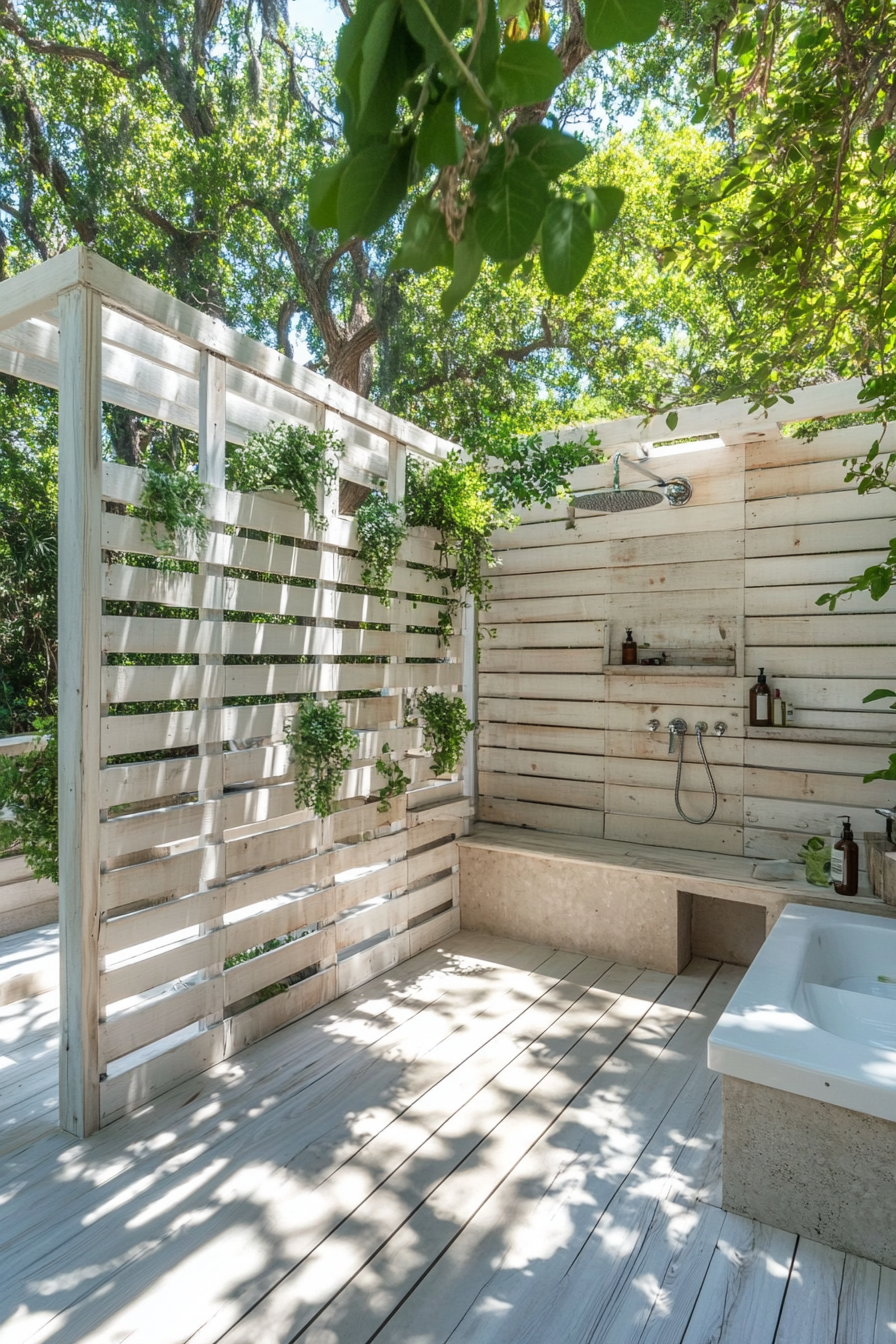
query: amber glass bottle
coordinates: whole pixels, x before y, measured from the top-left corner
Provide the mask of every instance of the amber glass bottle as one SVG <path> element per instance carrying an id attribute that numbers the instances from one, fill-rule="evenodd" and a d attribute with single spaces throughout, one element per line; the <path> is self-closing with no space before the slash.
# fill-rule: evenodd
<path id="1" fill-rule="evenodd" d="M 849 896 L 856 895 L 858 890 L 858 846 L 854 839 L 849 816 L 839 818 L 844 822 L 840 840 L 833 845 L 831 853 L 831 880 L 835 891 L 840 895 Z"/>
<path id="2" fill-rule="evenodd" d="M 757 682 L 749 691 L 749 720 L 751 726 L 772 726 L 772 710 L 770 689 L 767 684 L 764 669 L 760 668 Z"/>
<path id="3" fill-rule="evenodd" d="M 633 638 L 631 629 L 627 629 L 626 634 L 626 638 L 622 644 L 622 661 L 623 665 L 637 664 L 637 653 L 638 647 Z"/>

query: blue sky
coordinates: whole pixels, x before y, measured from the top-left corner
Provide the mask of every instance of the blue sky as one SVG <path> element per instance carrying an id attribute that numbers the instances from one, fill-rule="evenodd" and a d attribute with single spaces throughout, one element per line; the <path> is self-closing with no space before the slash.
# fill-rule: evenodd
<path id="1" fill-rule="evenodd" d="M 343 16 L 337 5 L 328 0 L 289 0 L 290 22 L 306 27 L 318 28 L 327 38 L 334 36 L 341 24 Z"/>

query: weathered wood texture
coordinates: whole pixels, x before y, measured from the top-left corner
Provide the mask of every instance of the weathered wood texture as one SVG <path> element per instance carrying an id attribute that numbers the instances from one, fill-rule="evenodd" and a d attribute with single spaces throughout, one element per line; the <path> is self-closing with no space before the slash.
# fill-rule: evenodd
<path id="1" fill-rule="evenodd" d="M 458 926 L 455 836 L 466 828 L 471 810 L 462 779 L 435 780 L 419 729 L 404 727 L 408 694 L 425 687 L 461 692 L 475 709 L 475 624 L 445 646 L 437 634 L 445 584 L 426 573 L 437 558 L 435 534 L 417 528 L 400 549 L 388 596 L 365 587 L 354 519 L 339 514 L 339 489 L 318 501 L 328 524 L 321 530 L 289 494 L 227 491 L 224 456 L 276 422 L 332 430 L 341 444 L 339 477 L 371 487 L 386 477 L 391 499 L 403 498 L 407 452 L 438 462 L 454 447 L 79 249 L 0 286 L 0 368 L 60 391 L 60 767 L 62 982 L 62 1126 L 81 1136 L 447 935 Z M 101 409 L 103 400 L 199 433 L 199 476 L 208 488 L 208 538 L 201 546 L 177 537 L 166 558 L 137 515 L 143 484 L 141 471 L 101 461 Z M 323 823 L 295 805 L 294 772 L 283 737 L 301 696 L 341 700 L 359 744 L 338 793 L 338 812 Z M 0 932 L 27 902 L 28 873 L 14 860 L 0 870 Z M 378 760 L 387 749 L 409 778 L 409 793 L 379 806 Z M 35 908 L 46 918 L 54 892 L 33 883 Z M 475 788 L 475 761 L 467 759 L 466 788 Z"/>
<path id="2" fill-rule="evenodd" d="M 455 836 L 464 830 L 464 809 L 422 841 L 408 818 L 452 787 L 434 780 L 419 728 L 404 729 L 404 692 L 427 685 L 459 691 L 464 679 L 462 640 L 443 648 L 434 635 L 416 635 L 408 626 L 434 627 L 438 612 L 429 578 L 400 559 L 392 578 L 396 596 L 388 607 L 373 595 L 340 592 L 345 583 L 361 588 L 361 564 L 349 554 L 355 533 L 335 513 L 327 530 L 311 539 L 303 511 L 282 497 L 228 495 L 210 469 L 212 531 L 201 553 L 179 546 L 178 557 L 199 572 L 130 567 L 133 583 L 114 578 L 124 554 L 156 555 L 132 518 L 108 510 L 103 516 L 107 606 L 100 642 L 116 662 L 103 671 L 105 767 L 100 771 L 101 824 L 99 1042 L 102 1123 L 410 955 L 458 924 Z M 293 765 L 282 737 L 302 693 L 333 696 L 350 691 L 374 696 L 344 702 L 359 745 L 339 792 L 339 811 L 326 823 L 295 807 Z M 411 778 L 410 793 L 379 809 L 377 759 L 387 745 Z M 103 499 L 114 508 L 140 498 L 136 473 L 115 466 L 104 471 Z M 410 537 L 403 554 L 418 565 L 432 543 L 422 534 Z M 389 621 L 386 631 L 336 627 L 333 619 Z M 168 748 L 181 753 L 159 761 L 132 758 Z"/>
<path id="3" fill-rule="evenodd" d="M 895 598 L 847 600 L 830 613 L 815 601 L 872 563 L 893 531 L 886 498 L 859 495 L 844 483 L 843 459 L 868 452 L 875 427 L 824 430 L 811 442 L 787 436 L 776 422 L 748 418 L 723 433 L 726 447 L 658 457 L 653 465 L 664 476 L 686 475 L 694 485 L 693 502 L 682 508 L 578 516 L 574 530 L 554 511 L 531 510 L 515 533 L 495 536 L 503 567 L 493 573 L 493 606 L 486 619 L 495 634 L 483 644 L 480 683 L 480 789 L 482 818 L 507 824 L 756 857 L 795 857 L 804 836 L 828 833 L 831 818 L 848 811 L 862 828 L 881 829 L 872 812 L 885 799 L 886 789 L 862 784 L 862 776 L 886 763 L 889 721 L 883 704 L 864 705 L 863 696 L 896 675 L 893 629 Z M 674 809 L 676 757 L 669 754 L 667 724 L 675 716 L 689 723 L 680 801 L 689 817 L 707 816 L 712 799 L 693 731 L 696 720 L 708 722 L 707 752 L 720 795 L 711 824 L 689 825 Z M 794 711 L 793 727 L 767 736 L 746 727 L 748 691 L 761 665 Z M 641 658 L 667 653 L 673 666 L 621 668 L 621 645 L 627 627 L 633 627 Z M 853 395 L 845 387 L 801 392 L 800 405 L 817 403 L 823 416 Z M 612 479 L 610 463 L 573 472 L 574 488 L 605 487 Z M 704 407 L 685 413 L 706 432 L 730 420 L 731 408 Z M 615 423 L 597 428 L 601 442 L 617 446 L 633 427 Z M 718 720 L 728 725 L 723 739 L 711 735 Z"/>
<path id="4" fill-rule="evenodd" d="M 743 972 L 699 958 L 677 977 L 464 932 L 252 1047 L 234 1064 L 219 1065 L 81 1145 L 54 1133 L 9 1156 L 2 1197 L 0 1303 L 6 1339 L 160 1344 L 307 1341 L 312 1344 L 681 1344 L 885 1344 L 896 1327 L 896 1274 L 720 1209 L 720 1084 L 706 1066 L 706 1040 Z M 41 1068 L 51 1016 L 33 1022 L 26 1042 L 0 1013 L 0 1043 L 15 1059 L 10 1075 Z M 34 1112 L 29 1137 L 37 1137 L 40 1075 L 16 1089 L 0 1115 Z"/>

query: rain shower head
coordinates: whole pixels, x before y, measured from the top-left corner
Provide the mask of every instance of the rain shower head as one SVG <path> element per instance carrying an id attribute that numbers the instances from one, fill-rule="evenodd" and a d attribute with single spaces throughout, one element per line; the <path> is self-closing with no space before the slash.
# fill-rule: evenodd
<path id="1" fill-rule="evenodd" d="M 659 491 L 637 488 L 622 489 L 617 486 L 613 489 L 594 492 L 587 494 L 576 496 L 574 502 L 576 509 L 586 511 L 615 512 L 643 509 L 663 502 L 664 496 Z"/>
<path id="2" fill-rule="evenodd" d="M 623 458 L 621 453 L 616 453 L 613 458 L 614 480 L 612 489 L 595 491 L 574 497 L 573 504 L 575 509 L 592 512 L 617 512 L 643 509 L 666 501 L 674 508 L 688 503 L 692 495 L 692 486 L 686 478 L 672 478 L 668 481 L 662 479 L 633 459 Z M 657 482 L 658 489 L 644 488 L 621 488 L 619 482 L 620 459 Z"/>

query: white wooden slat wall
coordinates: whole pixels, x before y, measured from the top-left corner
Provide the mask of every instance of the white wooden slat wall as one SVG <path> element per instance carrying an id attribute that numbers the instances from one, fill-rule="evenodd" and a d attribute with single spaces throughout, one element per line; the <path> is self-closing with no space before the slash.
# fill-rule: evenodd
<path id="1" fill-rule="evenodd" d="M 876 434 L 874 427 L 824 430 L 808 444 L 769 425 L 731 434 L 722 449 L 656 458 L 655 469 L 665 476 L 686 475 L 694 482 L 694 501 L 685 507 L 579 517 L 571 530 L 561 509 L 532 511 L 515 532 L 495 538 L 502 566 L 491 573 L 493 607 L 482 620 L 495 634 L 484 642 L 480 679 L 480 816 L 492 821 L 635 842 L 761 857 L 794 856 L 806 835 L 827 832 L 832 817 L 850 811 L 857 831 L 882 829 L 872 808 L 892 798 L 887 785 L 863 785 L 861 776 L 885 763 L 892 732 L 882 706 L 861 704 L 864 694 L 896 675 L 894 600 L 849 599 L 833 615 L 814 604 L 817 596 L 846 582 L 879 555 L 893 533 L 891 497 L 859 495 L 844 483 L 843 458 L 866 453 Z M 677 715 L 689 722 L 681 800 L 689 815 L 704 816 L 712 802 L 692 731 L 697 719 L 726 722 L 726 736 L 706 741 L 720 798 L 715 818 L 702 826 L 681 821 L 674 806 L 675 758 L 669 755 L 666 724 Z M 795 710 L 795 727 L 774 732 L 746 727 L 748 691 L 761 664 Z M 621 668 L 621 647 L 627 625 L 633 627 L 642 658 L 666 649 L 680 669 Z M 607 464 L 575 473 L 576 489 L 610 484 Z M 646 730 L 651 718 L 662 724 L 655 735 Z"/>
<path id="2" fill-rule="evenodd" d="M 102 572 L 106 605 L 97 655 L 104 658 L 100 838 L 100 1116 L 104 1124 L 193 1073 L 445 936 L 459 925 L 456 839 L 472 809 L 459 781 L 435 781 L 419 728 L 404 728 L 403 691 L 424 685 L 461 691 L 463 640 L 442 647 L 434 631 L 440 607 L 423 600 L 441 592 L 416 565 L 434 556 L 431 536 L 410 536 L 392 578 L 398 595 L 388 607 L 362 591 L 342 592 L 344 586 L 362 587 L 353 525 L 333 515 L 324 550 L 298 507 L 279 496 L 240 497 L 220 489 L 211 492 L 212 531 L 201 553 L 180 548 L 175 560 L 195 565 L 197 573 L 142 567 L 138 557 L 158 554 L 120 505 L 140 499 L 139 473 L 106 464 L 103 476 Z M 294 770 L 282 735 L 302 693 L 341 695 L 354 691 L 381 693 L 343 701 L 349 723 L 359 731 L 357 752 L 339 792 L 339 812 L 325 823 L 294 807 Z M 410 793 L 378 811 L 375 759 L 387 742 L 411 778 Z M 160 760 L 117 760 L 174 747 L 198 753 Z M 252 696 L 290 696 L 287 702 L 240 706 L 233 701 Z M 337 627 L 336 621 L 388 623 L 385 631 Z M 236 533 L 239 523 L 277 539 L 264 541 Z M 159 702 L 155 712 L 128 712 L 139 701 Z M 287 617 L 288 624 L 258 623 L 255 614 Z M 249 665 L 226 661 L 234 653 L 258 659 Z M 239 961 L 241 955 L 268 943 L 270 950 Z M 304 665 L 276 661 L 285 655 L 309 659 Z M 341 660 L 373 656 L 377 663 Z M 218 741 L 231 747 L 215 756 Z"/>

